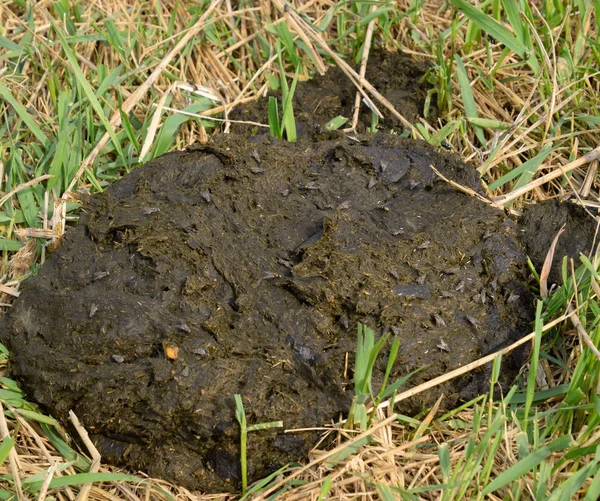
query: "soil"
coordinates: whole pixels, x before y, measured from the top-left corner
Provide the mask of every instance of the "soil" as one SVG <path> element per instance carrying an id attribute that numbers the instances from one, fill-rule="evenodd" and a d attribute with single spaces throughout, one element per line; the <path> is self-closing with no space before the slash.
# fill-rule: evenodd
<path id="1" fill-rule="evenodd" d="M 349 83 L 333 70 L 325 80 L 299 85 L 299 128 L 304 127 L 297 144 L 281 142 L 265 134 L 218 135 L 210 144 L 163 156 L 126 176 L 102 194 L 90 198 L 78 226 L 70 232 L 0 322 L 0 340 L 10 348 L 11 371 L 32 398 L 66 423 L 71 409 L 82 419 L 104 459 L 158 476 L 190 488 L 214 492 L 239 488 L 239 429 L 235 416 L 234 394 L 242 394 L 249 424 L 282 420 L 285 429 L 315 427 L 339 419 L 349 408 L 353 392 L 352 369 L 359 321 L 381 333 L 389 331 L 400 340 L 400 351 L 391 376 L 392 381 L 418 368 L 425 368 L 410 380 L 410 386 L 435 377 L 507 345 L 529 332 L 533 311 L 525 257 L 517 225 L 502 212 L 454 189 L 434 175 L 431 165 L 460 184 L 481 192 L 477 171 L 451 154 L 434 151 L 429 145 L 385 134 L 348 138 L 337 132 L 322 132 L 322 124 L 350 107 L 354 97 Z M 301 460 L 318 438 L 318 433 L 271 430 L 251 433 L 248 452 L 250 480 L 257 480 L 287 462 Z M 487 390 L 489 367 L 402 403 L 401 412 L 417 414 L 443 394 L 446 408 Z M 413 77 L 407 58 L 397 57 L 404 72 L 369 77 L 377 86 L 379 78 L 398 86 L 395 105 L 402 110 L 418 109 L 422 89 Z M 509 383 L 527 354 L 517 350 L 504 364 L 503 381 Z M 382 378 L 389 352 L 384 351 L 375 368 L 375 387 Z M 382 61 L 379 68 L 388 73 L 393 62 Z"/>

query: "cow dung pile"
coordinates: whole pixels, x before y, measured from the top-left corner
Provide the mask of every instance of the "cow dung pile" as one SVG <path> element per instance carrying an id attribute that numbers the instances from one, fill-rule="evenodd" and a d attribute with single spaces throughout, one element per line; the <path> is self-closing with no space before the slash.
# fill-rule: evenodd
<path id="1" fill-rule="evenodd" d="M 354 388 L 352 377 L 358 323 L 397 337 L 401 347 L 391 375 L 391 382 L 418 368 L 408 385 L 428 380 L 508 345 L 530 331 L 533 298 L 528 288 L 526 258 L 516 223 L 499 210 L 457 190 L 437 176 L 432 166 L 448 178 L 481 193 L 478 173 L 455 156 L 391 134 L 346 136 L 309 124 L 297 143 L 282 142 L 266 134 L 241 133 L 216 136 L 210 143 L 163 156 L 138 169 L 87 201 L 79 222 L 34 278 L 27 281 L 20 297 L 0 322 L 0 339 L 10 347 L 11 369 L 31 398 L 65 423 L 72 409 L 83 422 L 105 460 L 144 471 L 194 489 L 217 492 L 239 486 L 239 428 L 235 416 L 234 394 L 242 395 L 249 424 L 283 420 L 284 428 L 252 433 L 248 446 L 250 480 L 262 477 L 287 462 L 301 460 L 318 437 L 317 431 L 283 432 L 335 422 L 348 411 Z M 487 390 L 488 370 L 482 369 L 402 403 L 400 410 L 409 414 L 423 410 L 443 393 L 445 408 Z M 526 354 L 518 350 L 504 361 L 506 383 L 519 368 Z M 375 387 L 381 381 L 390 350 L 387 344 L 374 368 Z"/>

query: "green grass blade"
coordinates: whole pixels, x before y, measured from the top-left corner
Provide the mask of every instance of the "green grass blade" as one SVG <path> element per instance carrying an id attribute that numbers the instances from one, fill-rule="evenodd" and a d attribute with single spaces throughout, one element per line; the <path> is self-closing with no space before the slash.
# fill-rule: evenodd
<path id="1" fill-rule="evenodd" d="M 565 435 L 555 440 L 551 443 L 543 447 L 532 453 L 509 468 L 496 477 L 492 482 L 483 489 L 482 495 L 485 496 L 517 480 L 525 475 L 532 470 L 553 453 L 568 448 L 574 439 L 569 435 Z"/>
<path id="2" fill-rule="evenodd" d="M 237 420 L 242 428 L 246 429 L 246 417 L 242 399 L 240 394 L 235 394 L 234 397 L 236 405 L 236 410 L 235 415 Z"/>
<path id="3" fill-rule="evenodd" d="M 279 119 L 278 105 L 277 98 L 273 96 L 269 96 L 268 103 L 268 120 L 270 132 L 272 136 L 281 139 L 282 135 L 281 130 Z"/>
<path id="4" fill-rule="evenodd" d="M 14 240 L 4 239 L 6 238 L 0 238 L 0 251 L 8 251 L 13 252 L 19 250 L 24 244 L 18 241 Z"/>
<path id="5" fill-rule="evenodd" d="M 12 106 L 18 115 L 32 133 L 42 145 L 45 149 L 49 146 L 50 142 L 48 138 L 41 129 L 33 118 L 27 111 L 23 105 L 15 98 L 8 87 L 7 88 L 0 78 L 0 97 Z"/>
<path id="6" fill-rule="evenodd" d="M 535 336 L 532 353 L 527 384 L 525 407 L 524 418 L 526 423 L 529 417 L 529 414 L 534 398 L 536 383 L 536 377 L 539 360 L 539 356 L 543 327 L 542 315 L 543 303 L 542 301 L 538 300 L 537 304 L 535 322 Z"/>
<path id="7" fill-rule="evenodd" d="M 368 445 L 372 440 L 372 435 L 367 435 L 356 441 L 349 443 L 329 458 L 326 463 L 328 467 L 333 467 L 337 463 L 341 462 L 351 455 L 356 453 L 364 446 Z"/>
<path id="8" fill-rule="evenodd" d="M 357 330 L 357 347 L 355 359 L 354 376 L 355 395 L 357 396 L 367 392 L 367 378 L 366 371 L 368 364 L 368 355 L 373 343 L 373 331 L 364 326 L 360 323 L 358 323 Z"/>
<path id="9" fill-rule="evenodd" d="M 301 63 L 301 60 L 299 56 L 294 38 L 286 23 L 278 23 L 267 26 L 267 31 L 269 31 L 276 35 L 285 48 L 287 54 L 294 68 L 298 68 Z"/>
<path id="10" fill-rule="evenodd" d="M 598 473 L 597 465 L 600 458 L 597 453 L 595 459 L 590 463 L 584 466 L 579 470 L 571 474 L 568 479 L 557 488 L 554 491 L 547 501 L 558 501 L 576 499 L 575 494 L 581 489 L 583 485 L 589 477 Z M 596 451 L 600 451 L 600 446 L 598 446 Z"/>
<path id="11" fill-rule="evenodd" d="M 14 500 L 15 498 L 15 494 L 6 490 L 2 489 L 0 489 L 0 499 L 5 500 Z"/>
<path id="12" fill-rule="evenodd" d="M 168 151 L 175 141 L 182 125 L 188 121 L 194 119 L 193 114 L 197 114 L 206 110 L 206 102 L 200 101 L 191 104 L 183 109 L 184 113 L 173 113 L 165 120 L 155 140 L 154 145 L 150 153 L 146 155 L 144 159 L 140 160 L 144 162 L 162 155 Z"/>
<path id="13" fill-rule="evenodd" d="M 470 117 L 472 118 L 468 118 L 469 123 L 476 126 L 480 127 L 493 129 L 498 130 L 506 130 L 510 128 L 510 126 L 498 120 L 493 119 L 474 117 Z"/>
<path id="14" fill-rule="evenodd" d="M 297 67 L 292 83 L 287 94 L 286 99 L 283 105 L 283 110 L 281 122 L 281 132 L 286 134 L 286 139 L 290 142 L 297 142 L 297 135 L 293 107 L 293 99 L 298 79 L 299 71 L 299 67 Z"/>
<path id="15" fill-rule="evenodd" d="M 462 12 L 474 23 L 487 33 L 523 58 L 527 56 L 527 47 L 514 35 L 497 21 L 469 3 L 465 0 L 451 0 L 452 4 Z"/>
<path id="16" fill-rule="evenodd" d="M 0 399 L 6 401 L 23 401 L 24 403 L 23 397 L 23 393 L 19 391 L 16 391 L 0 389 Z"/>
<path id="17" fill-rule="evenodd" d="M 48 173 L 55 176 L 47 180 L 46 190 L 51 191 L 58 181 L 62 181 L 60 176 L 64 166 L 68 165 L 70 152 L 72 147 L 71 143 L 73 131 L 73 127 L 69 125 L 58 131 L 58 144 L 57 142 L 55 153 L 52 159 Z M 59 183 L 59 191 L 61 187 Z"/>
<path id="18" fill-rule="evenodd" d="M 498 179 L 489 185 L 489 190 L 494 190 L 504 185 L 519 176 L 520 176 L 517 182 L 513 188 L 515 190 L 526 184 L 530 181 L 537 170 L 547 157 L 555 148 L 548 147 L 543 149 L 536 155 Z"/>
<path id="19" fill-rule="evenodd" d="M 101 82 L 98 87 L 96 91 L 96 96 L 100 97 L 104 95 L 110 88 L 117 84 L 119 80 L 123 79 L 121 73 L 124 68 L 123 63 L 116 68 L 105 78 Z M 117 97 L 122 98 L 121 93 Z"/>
<path id="20" fill-rule="evenodd" d="M 348 120 L 348 118 L 346 118 L 340 115 L 338 115 L 325 124 L 325 130 L 327 131 L 331 131 L 336 130 L 343 126 Z"/>
<path id="21" fill-rule="evenodd" d="M 397 380 L 386 388 L 382 395 L 382 399 L 388 398 L 391 394 L 398 390 L 401 387 L 406 384 L 407 381 L 413 376 L 419 372 L 426 369 L 427 365 L 417 369 L 404 376 Z"/>
<path id="22" fill-rule="evenodd" d="M 438 448 L 438 454 L 439 460 L 440 470 L 442 474 L 442 479 L 443 483 L 447 483 L 450 477 L 451 469 L 451 464 L 448 445 L 447 443 L 442 443 Z"/>
<path id="23" fill-rule="evenodd" d="M 327 476 L 326 476 L 321 485 L 320 493 L 319 494 L 318 501 L 324 501 L 328 499 L 329 499 L 328 496 L 331 489 L 333 485 L 332 479 L 330 475 Z"/>
<path id="24" fill-rule="evenodd" d="M 547 400 L 554 398 L 559 397 L 567 393 L 570 384 L 566 383 L 564 384 L 558 385 L 547 390 L 540 391 L 534 393 L 533 400 L 537 405 Z M 526 393 L 516 393 L 513 397 L 509 403 L 512 404 L 521 404 L 525 403 L 527 398 Z"/>
<path id="25" fill-rule="evenodd" d="M 360 20 L 358 24 L 360 27 L 364 27 L 368 25 L 372 20 L 384 14 L 396 11 L 395 7 L 382 7 L 371 12 L 363 16 Z"/>
<path id="26" fill-rule="evenodd" d="M 585 496 L 583 501 L 595 501 L 600 499 L 600 470 L 597 469 L 591 482 L 588 488 Z"/>
<path id="27" fill-rule="evenodd" d="M 573 440 L 571 436 L 566 435 L 555 440 L 558 443 L 553 447 L 547 446 L 543 447 L 532 453 L 503 472 L 490 482 L 488 486 L 484 488 L 481 494 L 485 496 L 517 480 L 528 473 L 554 452 L 558 450 L 566 449 Z"/>
<path id="28" fill-rule="evenodd" d="M 395 495 L 392 489 L 389 485 L 385 484 L 375 484 L 375 486 L 380 496 L 383 501 L 395 501 L 396 499 Z"/>
<path id="29" fill-rule="evenodd" d="M 90 467 L 90 462 L 83 456 L 77 452 L 67 444 L 59 434 L 54 426 L 49 426 L 42 423 L 41 427 L 43 430 L 45 435 L 56 449 L 67 461 L 72 463 L 75 469 L 81 472 L 87 472 Z"/>
<path id="30" fill-rule="evenodd" d="M 12 437 L 5 437 L 0 444 L 0 465 L 4 463 L 15 443 L 15 439 Z"/>
<path id="31" fill-rule="evenodd" d="M 502 5 L 507 16 L 510 24 L 515 34 L 519 41 L 525 45 L 524 29 L 524 25 L 522 21 L 519 9 L 515 0 L 502 0 Z"/>
<path id="32" fill-rule="evenodd" d="M 9 378 L 4 377 L 0 377 L 0 384 L 2 384 L 5 388 L 5 389 L 20 393 L 23 393 L 16 382 L 16 381 L 13 380 Z"/>
<path id="33" fill-rule="evenodd" d="M 36 203 L 33 191 L 33 187 L 30 186 L 17 193 L 17 198 L 22 209 L 24 217 L 28 226 L 31 227 L 39 227 L 40 223 L 38 220 L 39 208 Z"/>
<path id="34" fill-rule="evenodd" d="M 466 69 L 462 60 L 458 54 L 455 54 L 454 58 L 456 65 L 458 82 L 461 89 L 461 94 L 465 113 L 468 119 L 478 119 L 479 117 L 475 100 L 472 91 Z M 481 127 L 475 125 L 475 133 L 482 146 L 486 146 L 487 142 L 485 136 Z"/>
<path id="35" fill-rule="evenodd" d="M 374 366 L 380 352 L 383 346 L 389 338 L 390 332 L 383 334 L 371 348 L 368 357 L 368 363 L 366 369 L 366 373 L 367 379 L 366 384 L 368 393 L 372 393 L 372 375 Z"/>
<path id="36" fill-rule="evenodd" d="M 287 469 L 291 464 L 287 464 L 270 474 L 264 478 L 258 481 L 248 489 L 246 493 L 241 497 L 239 501 L 243 501 L 258 493 L 266 487 L 267 487 L 270 482 L 275 479 Z"/>
<path id="37" fill-rule="evenodd" d="M 459 128 L 461 124 L 461 120 L 450 120 L 440 129 L 434 134 L 429 138 L 429 143 L 435 146 L 439 146 L 443 142 L 455 131 Z"/>
<path id="38" fill-rule="evenodd" d="M 3 36 L 0 36 L 0 46 L 10 52 L 5 54 L 5 58 L 11 59 L 17 55 L 21 52 L 21 47 L 17 44 L 11 40 Z"/>
<path id="39" fill-rule="evenodd" d="M 57 427 L 59 426 L 58 422 L 53 418 L 31 410 L 25 409 L 19 409 L 18 413 L 22 417 L 28 421 L 34 421 L 52 426 Z"/>
<path id="40" fill-rule="evenodd" d="M 117 137 L 116 133 L 105 114 L 103 109 L 90 84 L 85 77 L 78 63 L 76 55 L 69 45 L 65 36 L 57 24 L 51 19 L 50 21 L 54 30 L 58 36 L 62 47 L 69 61 L 75 76 L 82 88 L 94 110 L 100 119 L 110 137 L 114 147 L 125 165 L 127 163 L 121 147 L 120 141 Z"/>
<path id="41" fill-rule="evenodd" d="M 249 426 L 246 428 L 248 433 L 249 432 L 258 431 L 267 429 L 276 428 L 282 428 L 283 426 L 283 422 L 281 421 L 275 421 L 273 422 L 269 422 L 261 423 Z"/>
<path id="42" fill-rule="evenodd" d="M 58 488 L 60 487 L 81 485 L 89 483 L 110 482 L 120 481 L 131 482 L 138 484 L 147 482 L 143 478 L 132 475 L 117 473 L 102 473 L 82 473 L 60 477 L 54 477 L 50 483 L 50 489 Z M 44 481 L 35 480 L 33 481 L 29 478 L 22 479 L 23 487 L 30 491 L 39 491 Z"/>
<path id="43" fill-rule="evenodd" d="M 392 340 L 392 346 L 389 353 L 386 369 L 377 400 L 376 405 L 377 407 L 383 398 L 383 395 L 387 386 L 388 380 L 396 360 L 400 345 L 398 338 L 394 336 Z"/>
<path id="44" fill-rule="evenodd" d="M 119 32 L 115 22 L 110 19 L 104 19 L 104 25 L 106 28 L 108 33 L 107 34 L 106 39 L 121 56 L 123 59 L 125 56 L 123 46 L 121 33 Z"/>

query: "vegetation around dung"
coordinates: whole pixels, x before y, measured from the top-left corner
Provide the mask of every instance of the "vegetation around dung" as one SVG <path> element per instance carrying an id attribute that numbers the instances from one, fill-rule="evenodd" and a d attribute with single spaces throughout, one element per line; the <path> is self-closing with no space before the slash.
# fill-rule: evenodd
<path id="1" fill-rule="evenodd" d="M 8 308 L 20 285 L 45 259 L 47 245 L 55 246 L 78 215 L 78 191 L 100 192 L 136 165 L 208 137 L 217 130 L 227 129 L 232 108 L 263 95 L 270 87 L 324 71 L 329 64 L 339 65 L 366 90 L 374 110 L 387 106 L 369 85 L 368 50 L 373 44 L 405 52 L 431 65 L 426 79 L 432 84 L 421 122 L 404 125 L 413 136 L 453 150 L 478 169 L 494 203 L 518 213 L 524 204 L 549 198 L 571 198 L 595 213 L 598 203 L 600 55 L 600 3 L 590 0 L 379 1 L 375 2 L 314 0 L 289 3 L 283 0 L 233 1 L 49 1 L 3 0 L 0 4 L 0 195 L 1 306 Z M 510 393 L 499 400 L 488 394 L 440 416 L 436 406 L 416 418 L 394 415 L 389 401 L 381 402 L 370 427 L 362 432 L 335 426 L 337 446 L 330 450 L 315 450 L 308 465 L 292 468 L 253 493 L 263 499 L 277 492 L 281 499 L 344 497 L 420 499 L 598 499 L 600 495 L 600 385 L 598 257 L 583 255 L 580 262 L 564 264 L 565 285 L 548 297 L 542 294 L 532 335 L 532 360 Z M 148 482 L 103 465 L 80 427 L 85 450 L 76 453 L 52 418 L 40 413 L 9 378 L 0 379 L 1 498 L 77 499 L 199 499 L 194 494 L 159 481 Z M 276 126 L 291 131 L 293 117 L 284 105 Z M 493 384 L 501 368 L 501 356 L 493 359 Z M 350 60 L 362 65 L 358 75 L 347 66 Z M 275 114 L 260 125 L 275 127 Z M 353 128 L 354 117 L 339 126 Z M 545 292 L 545 276 L 541 274 L 540 291 Z"/>

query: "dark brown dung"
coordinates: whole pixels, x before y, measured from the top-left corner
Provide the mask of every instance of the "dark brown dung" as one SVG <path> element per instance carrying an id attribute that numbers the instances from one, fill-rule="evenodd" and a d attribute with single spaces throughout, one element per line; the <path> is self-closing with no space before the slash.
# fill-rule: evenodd
<path id="1" fill-rule="evenodd" d="M 71 408 L 82 419 L 104 458 L 193 488 L 214 491 L 235 489 L 239 484 L 239 429 L 235 417 L 234 394 L 242 395 L 250 424 L 282 420 L 286 429 L 321 426 L 347 413 L 353 392 L 352 373 L 358 322 L 399 337 L 400 351 L 390 381 L 424 367 L 410 382 L 411 386 L 472 361 L 515 340 L 530 330 L 532 298 L 527 288 L 526 258 L 518 241 L 516 225 L 502 213 L 438 180 L 430 165 L 463 185 L 480 190 L 477 172 L 451 155 L 438 153 L 425 144 L 383 134 L 355 139 L 323 133 L 303 135 L 297 144 L 278 141 L 266 134 L 219 136 L 209 145 L 164 156 L 127 175 L 104 193 L 91 198 L 79 222 L 34 278 L 26 283 L 20 298 L 0 322 L 1 340 L 9 345 L 12 371 L 32 398 L 65 422 Z M 286 462 L 301 459 L 315 442 L 317 433 L 270 430 L 249 435 L 250 479 L 260 478 Z M 402 412 L 419 412 L 443 393 L 447 407 L 486 390 L 488 372 L 483 369 L 405 403 Z M 387 345 L 375 369 L 375 387 L 381 380 L 389 350 Z M 503 363 L 507 380 L 521 361 L 519 356 Z"/>
<path id="2" fill-rule="evenodd" d="M 593 217 L 582 207 L 573 203 L 554 200 L 549 200 L 526 207 L 519 221 L 521 232 L 521 237 L 527 252 L 539 271 L 549 251 L 554 238 L 564 225 L 564 230 L 557 243 L 551 269 L 548 280 L 548 284 L 562 284 L 562 263 L 565 256 L 573 259 L 575 268 L 580 265 L 579 254 L 583 253 L 588 257 L 594 249 L 597 224 Z M 571 273 L 570 263 L 566 268 L 569 277 Z"/>

